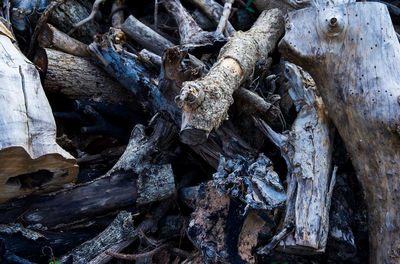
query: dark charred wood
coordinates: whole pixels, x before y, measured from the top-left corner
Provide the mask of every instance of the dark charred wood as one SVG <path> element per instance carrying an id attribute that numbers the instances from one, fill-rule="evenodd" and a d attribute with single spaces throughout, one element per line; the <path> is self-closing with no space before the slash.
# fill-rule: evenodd
<path id="1" fill-rule="evenodd" d="M 173 194 L 174 190 L 174 180 L 171 165 L 162 161 L 165 157 L 158 152 L 162 149 L 167 149 L 172 142 L 175 134 L 173 128 L 159 118 L 153 120 L 153 130 L 150 136 L 147 136 L 142 125 L 136 126 L 132 133 L 128 146 L 121 158 L 107 174 L 91 182 L 81 184 L 59 192 L 47 195 L 30 197 L 5 204 L 1 206 L 0 211 L 6 210 L 8 214 L 1 214 L 0 223 L 7 223 L 19 221 L 29 224 L 40 224 L 49 228 L 59 228 L 63 226 L 85 221 L 93 217 L 106 214 L 111 211 L 133 205 L 142 205 L 161 200 Z"/>

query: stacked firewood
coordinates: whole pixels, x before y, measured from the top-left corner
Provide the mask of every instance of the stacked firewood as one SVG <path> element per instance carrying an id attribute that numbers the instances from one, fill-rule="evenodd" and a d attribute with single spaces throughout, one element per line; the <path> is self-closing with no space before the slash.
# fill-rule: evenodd
<path id="1" fill-rule="evenodd" d="M 276 46 L 285 33 L 285 14 L 312 5 L 311 1 L 173 0 L 151 1 L 97 0 L 5 0 L 2 7 L 0 31 L 1 54 L 0 123 L 0 263 L 333 263 L 366 263 L 368 256 L 367 207 L 350 158 L 324 103 L 313 78 L 300 67 L 285 60 Z M 395 22 L 400 14 L 397 3 L 387 4 Z"/>

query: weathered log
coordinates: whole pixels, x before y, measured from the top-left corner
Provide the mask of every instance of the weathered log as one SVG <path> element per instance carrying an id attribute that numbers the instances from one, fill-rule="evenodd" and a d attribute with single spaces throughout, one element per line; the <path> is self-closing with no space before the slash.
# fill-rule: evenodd
<path id="1" fill-rule="evenodd" d="M 131 15 L 125 21 L 121 26 L 121 28 L 127 35 L 146 49 L 153 52 L 158 55 L 162 55 L 163 52 L 166 48 L 174 45 L 173 43 L 160 35 L 149 27 L 145 25 L 135 18 L 135 17 Z"/>
<path id="2" fill-rule="evenodd" d="M 187 144 L 195 145 L 205 141 L 212 130 L 218 128 L 223 120 L 227 118 L 227 114 L 229 107 L 233 102 L 232 93 L 239 88 L 240 84 L 250 76 L 257 60 L 261 58 L 267 58 L 274 48 L 276 43 L 283 32 L 283 17 L 279 10 L 275 9 L 268 12 L 262 13 L 257 21 L 249 31 L 235 34 L 221 50 L 218 60 L 210 70 L 207 75 L 198 80 L 184 83 L 180 96 L 177 97 L 178 104 L 182 109 L 181 141 Z"/>
<path id="3" fill-rule="evenodd" d="M 399 99 L 400 93 L 398 76 L 400 72 L 399 64 L 400 48 L 389 14 L 385 5 L 378 3 L 357 3 L 327 7 L 321 2 L 320 7 L 303 9 L 290 14 L 288 22 L 289 27 L 280 45 L 280 50 L 287 59 L 301 66 L 310 73 L 316 82 L 329 114 L 340 134 L 350 155 L 358 177 L 364 190 L 368 206 L 368 220 L 370 251 L 370 263 L 398 263 L 400 259 L 400 196 L 399 192 L 400 184 L 400 108 Z"/>
<path id="4" fill-rule="evenodd" d="M 283 228 L 290 224 L 295 224 L 294 234 L 289 236 L 285 243 L 281 243 L 282 249 L 287 252 L 300 252 L 304 254 L 313 254 L 320 253 L 325 251 L 328 232 L 330 198 L 334 183 L 331 178 L 331 162 L 333 146 L 333 128 L 329 119 L 324 112 L 325 108 L 320 98 L 315 95 L 315 83 L 309 75 L 295 65 L 286 62 L 284 74 L 293 87 L 288 91 L 299 113 L 290 131 L 286 135 L 276 134 L 264 121 L 259 121 L 258 125 L 271 140 L 279 147 L 288 167 L 287 181 L 288 187 L 287 192 L 286 213 Z"/>
<path id="5" fill-rule="evenodd" d="M 88 57 L 89 55 L 87 49 L 87 45 L 71 37 L 57 29 L 53 26 L 49 24 L 45 24 L 42 28 L 37 40 L 40 47 L 45 48 L 49 48 L 54 49 L 73 55 L 83 57 Z"/>
<path id="6" fill-rule="evenodd" d="M 159 204 L 156 208 L 152 209 L 150 213 L 151 217 L 146 217 L 137 227 L 135 231 L 135 236 L 128 240 L 115 245 L 107 249 L 108 252 L 113 252 L 117 253 L 121 251 L 125 248 L 132 244 L 136 238 L 142 234 L 146 234 L 150 231 L 155 232 L 155 228 L 160 220 L 168 211 L 173 206 L 174 200 L 170 199 L 166 199 Z M 97 256 L 90 261 L 89 264 L 104 264 L 109 262 L 113 258 L 103 252 Z"/>
<path id="7" fill-rule="evenodd" d="M 180 38 L 180 44 L 184 45 L 189 44 L 201 45 L 214 43 L 216 41 L 220 41 L 224 39 L 223 35 L 218 32 L 213 32 L 203 31 L 182 5 L 179 0 L 167 0 L 162 2 L 164 6 L 175 20 L 178 26 Z"/>
<path id="8" fill-rule="evenodd" d="M 90 2 L 82 0 L 68 0 L 63 4 L 56 8 L 49 19 L 49 23 L 53 25 L 60 30 L 66 33 L 72 29 L 74 24 L 80 21 L 89 16 L 91 8 Z M 93 20 L 75 30 L 75 31 L 71 36 L 87 44 L 92 42 L 94 35 L 101 32 L 99 24 L 94 20 Z"/>
<path id="9" fill-rule="evenodd" d="M 125 211 L 121 211 L 110 225 L 101 233 L 94 238 L 73 249 L 72 251 L 62 257 L 59 262 L 62 263 L 70 263 L 83 264 L 87 263 L 109 247 L 116 244 L 129 240 L 136 236 L 136 232 L 133 221 L 131 213 Z"/>
<path id="10" fill-rule="evenodd" d="M 3 107 L 0 114 L 0 161 L 0 202 L 4 202 L 11 198 L 25 195 L 35 192 L 48 192 L 61 188 L 64 184 L 69 183 L 76 177 L 78 170 L 75 159 L 55 142 L 56 128 L 51 109 L 40 82 L 39 74 L 35 68 L 13 44 L 2 24 L 3 33 L 0 37 L 3 57 L 0 62 L 4 86 L 1 90 L 1 104 L 8 107 Z"/>
<path id="11" fill-rule="evenodd" d="M 109 33 L 105 34 L 101 43 L 94 42 L 88 47 L 93 52 L 93 56 L 101 62 L 105 70 L 125 87 L 138 96 L 142 96 L 141 104 L 146 105 L 146 110 L 151 113 L 158 111 L 164 111 L 168 113 L 175 124 L 179 126 L 181 122 L 181 114 L 180 110 L 173 101 L 176 94 L 165 92 L 163 89 L 156 86 L 156 74 L 150 69 L 138 61 L 136 56 L 125 52 L 117 53 L 114 48 L 119 46 L 113 42 L 113 36 L 119 31 L 112 29 Z M 245 156 L 253 155 L 256 151 L 241 139 L 226 122 L 216 133 L 212 133 L 209 139 L 203 144 L 190 147 L 213 167 L 217 169 L 219 160 L 221 154 L 226 157 L 233 157 L 238 154 Z"/>
<path id="12" fill-rule="evenodd" d="M 223 7 L 219 4 L 213 0 L 190 0 L 193 4 L 197 5 L 207 16 L 215 22 L 215 25 L 217 25 L 219 21 L 223 11 Z M 226 27 L 226 30 L 229 36 L 236 32 L 235 31 L 235 30 L 228 20 Z"/>
<path id="13" fill-rule="evenodd" d="M 146 136 L 143 125 L 137 125 L 132 132 L 131 139 L 124 153 L 119 160 L 107 174 L 93 181 L 51 194 L 33 197 L 28 200 L 24 199 L 3 205 L 0 210 L 7 213 L 0 216 L 0 223 L 14 222 L 17 218 L 27 224 L 40 224 L 49 228 L 55 228 L 74 223 L 85 221 L 92 217 L 105 214 L 111 211 L 131 205 L 143 205 L 167 198 L 174 193 L 174 178 L 171 165 L 162 160 L 166 157 L 160 154 L 160 150 L 168 147 L 176 132 L 167 122 L 157 117 L 151 136 Z M 155 154 L 159 154 L 157 160 L 153 158 Z"/>
<path id="14" fill-rule="evenodd" d="M 34 60 L 39 67 L 44 70 L 45 74 L 44 88 L 47 94 L 58 94 L 70 99 L 82 99 L 86 98 L 99 99 L 112 103 L 122 103 L 125 105 L 130 105 L 135 101 L 132 95 L 116 81 L 110 77 L 104 70 L 95 65 L 93 61 L 88 58 L 84 58 L 47 48 L 42 52 L 37 54 Z"/>

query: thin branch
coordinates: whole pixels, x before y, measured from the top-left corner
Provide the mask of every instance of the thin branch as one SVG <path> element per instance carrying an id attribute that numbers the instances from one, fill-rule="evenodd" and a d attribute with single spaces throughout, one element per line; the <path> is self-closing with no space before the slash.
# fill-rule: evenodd
<path id="1" fill-rule="evenodd" d="M 154 28 L 157 29 L 158 25 L 158 4 L 159 4 L 158 0 L 155 0 L 154 9 Z"/>
<path id="2" fill-rule="evenodd" d="M 30 60 L 32 58 L 34 49 L 36 42 L 37 39 L 42 28 L 46 23 L 50 16 L 53 10 L 55 9 L 66 1 L 67 0 L 53 0 L 47 7 L 41 16 L 37 23 L 32 36 L 27 54 L 27 56 Z"/>
<path id="3" fill-rule="evenodd" d="M 169 244 L 164 244 L 148 252 L 137 254 L 125 254 L 112 252 L 108 250 L 105 251 L 105 254 L 109 255 L 115 258 L 125 260 L 136 260 L 151 257 L 162 249 L 169 247 Z"/>
<path id="4" fill-rule="evenodd" d="M 257 253 L 261 255 L 267 255 L 275 248 L 278 243 L 289 235 L 294 229 L 294 223 L 292 222 L 293 223 L 289 223 L 286 227 L 282 229 L 282 231 L 273 237 L 269 244 L 268 244 L 258 251 Z"/>
<path id="5" fill-rule="evenodd" d="M 92 10 L 89 16 L 88 17 L 73 25 L 73 27 L 68 33 L 68 35 L 70 35 L 74 33 L 76 29 L 77 29 L 83 25 L 94 19 L 96 15 L 99 11 L 100 4 L 104 3 L 107 0 L 96 0 L 93 5 Z"/>
<path id="6" fill-rule="evenodd" d="M 222 34 L 226 26 L 229 19 L 232 7 L 234 0 L 227 0 L 224 5 L 223 13 L 222 14 L 215 33 Z"/>

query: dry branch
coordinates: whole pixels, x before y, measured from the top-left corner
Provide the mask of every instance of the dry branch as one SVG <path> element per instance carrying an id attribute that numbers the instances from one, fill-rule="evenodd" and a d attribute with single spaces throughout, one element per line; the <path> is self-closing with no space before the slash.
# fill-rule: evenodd
<path id="1" fill-rule="evenodd" d="M 62 51 L 71 55 L 83 57 L 88 57 L 89 55 L 87 49 L 87 45 L 71 37 L 57 29 L 53 26 L 49 24 L 45 24 L 42 28 L 38 37 L 38 43 L 40 47 L 45 48 L 50 48 Z"/>
<path id="2" fill-rule="evenodd" d="M 90 2 L 82 0 L 68 0 L 53 11 L 49 20 L 49 23 L 65 33 L 70 31 L 73 27 L 73 24 L 77 23 L 85 18 L 89 16 L 90 11 L 91 7 Z M 75 30 L 75 31 L 71 36 L 87 44 L 92 42 L 94 34 L 101 32 L 99 24 L 94 20 L 93 20 Z"/>
<path id="3" fill-rule="evenodd" d="M 218 60 L 210 70 L 207 75 L 198 80 L 184 83 L 181 93 L 177 98 L 178 105 L 182 108 L 181 140 L 185 143 L 195 145 L 204 142 L 212 130 L 218 128 L 223 120 L 227 119 L 227 114 L 229 107 L 233 102 L 232 93 L 239 88 L 240 84 L 250 76 L 257 61 L 262 58 L 266 59 L 273 50 L 279 37 L 283 32 L 283 19 L 282 14 L 279 10 L 275 9 L 270 11 L 262 13 L 257 21 L 249 31 L 236 33 L 222 49 L 219 55 Z"/>
<path id="4" fill-rule="evenodd" d="M 265 122 L 261 121 L 257 124 L 271 140 L 279 147 L 288 167 L 287 183 L 288 185 L 286 206 L 285 227 L 294 222 L 295 232 L 283 244 L 283 250 L 289 252 L 301 252 L 305 254 L 315 254 L 325 251 L 328 232 L 328 225 L 331 190 L 335 184 L 330 178 L 333 136 L 333 129 L 329 119 L 324 112 L 325 108 L 320 98 L 315 95 L 315 83 L 309 75 L 295 65 L 286 62 L 284 74 L 293 87 L 288 91 L 299 112 L 290 132 L 285 135 L 276 134 Z"/>
<path id="5" fill-rule="evenodd" d="M 355 3 L 330 7 L 324 6 L 324 1 L 320 1 L 320 7 L 300 10 L 289 15 L 288 24 L 303 25 L 299 27 L 290 27 L 280 44 L 280 49 L 286 58 L 299 65 L 309 72 L 316 82 L 320 93 L 330 116 L 345 144 L 365 193 L 368 205 L 368 221 L 370 250 L 370 263 L 400 263 L 400 204 L 400 135 L 399 72 L 400 46 L 386 6 L 379 3 Z"/>
<path id="6" fill-rule="evenodd" d="M 128 36 L 141 45 L 146 49 L 153 52 L 158 55 L 162 55 L 163 51 L 167 48 L 174 45 L 172 42 L 166 39 L 150 28 L 142 23 L 133 16 L 131 14 L 125 21 L 121 26 L 121 28 Z"/>
<path id="7" fill-rule="evenodd" d="M 44 88 L 47 93 L 52 94 L 58 94 L 70 99 L 83 99 L 85 98 L 100 99 L 107 102 L 114 103 L 122 102 L 126 105 L 130 105 L 134 102 L 134 98 L 116 81 L 110 77 L 104 70 L 96 66 L 93 61 L 88 58 L 77 57 L 63 52 L 45 48 L 44 53 L 37 53 L 35 60 L 36 64 L 46 72 L 44 84 Z"/>
<path id="8" fill-rule="evenodd" d="M 215 42 L 216 40 L 220 40 L 224 39 L 222 35 L 217 32 L 213 32 L 203 31 L 182 5 L 179 0 L 167 0 L 163 2 L 164 6 L 175 20 L 178 26 L 179 30 L 180 40 L 180 44 L 184 45 L 187 44 L 209 44 Z"/>
<path id="9" fill-rule="evenodd" d="M 226 26 L 231 13 L 232 3 L 233 5 L 234 0 L 229 0 L 225 3 L 224 7 L 220 20 L 217 27 L 216 32 L 218 34 L 222 34 L 225 29 Z"/>
<path id="10" fill-rule="evenodd" d="M 70 262 L 78 264 L 86 264 L 100 253 L 107 249 L 107 248 L 111 246 L 131 239 L 136 236 L 136 231 L 134 226 L 133 219 L 131 214 L 125 211 L 121 211 L 110 225 L 101 233 L 94 238 L 86 242 L 74 249 L 70 252 L 61 258 L 60 263 L 70 263 Z"/>
<path id="11" fill-rule="evenodd" d="M 223 11 L 223 7 L 219 4 L 213 0 L 188 0 L 199 7 L 208 17 L 214 21 L 216 25 L 217 25 L 222 15 Z M 229 21 L 227 21 L 226 27 L 226 31 L 227 31 L 229 36 L 236 32 L 232 25 L 231 25 Z"/>

